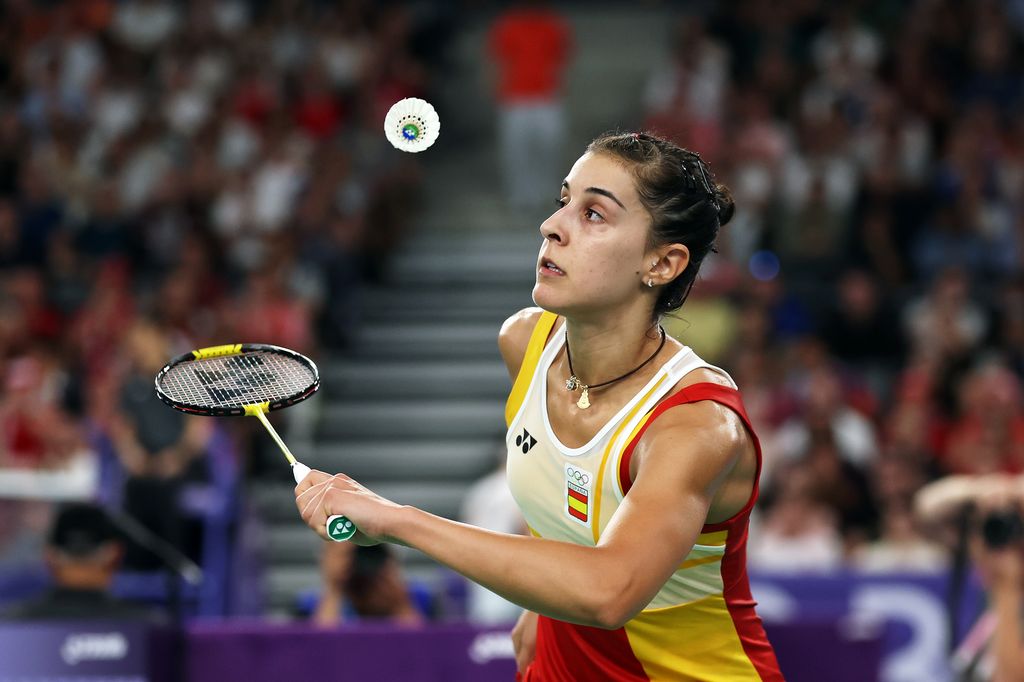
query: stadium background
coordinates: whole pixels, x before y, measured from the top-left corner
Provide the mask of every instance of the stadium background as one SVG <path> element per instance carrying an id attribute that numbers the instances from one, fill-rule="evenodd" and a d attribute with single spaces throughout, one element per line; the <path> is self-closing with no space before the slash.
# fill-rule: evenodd
<path id="1" fill-rule="evenodd" d="M 501 173 L 500 121 L 509 103 L 499 91 L 490 32 L 508 7 L 501 3 L 94 0 L 8 0 L 0 11 L 0 595 L 9 602 L 30 593 L 55 499 L 90 497 L 133 512 L 197 559 L 208 578 L 186 607 L 198 617 L 296 618 L 298 595 L 319 585 L 318 539 L 297 524 L 287 469 L 257 424 L 183 420 L 155 401 L 150 380 L 165 358 L 192 348 L 237 340 L 277 343 L 309 354 L 322 368 L 322 395 L 278 418 L 294 451 L 311 466 L 350 473 L 385 496 L 458 518 L 470 486 L 494 470 L 503 439 L 502 408 L 507 382 L 494 342 L 499 322 L 529 301 L 540 221 L 557 197 L 554 184 L 536 205 L 511 203 Z M 734 192 L 738 211 L 671 331 L 735 376 L 765 447 L 766 469 L 750 552 L 751 572 L 783 578 L 763 594 L 776 597 L 787 579 L 856 581 L 899 574 L 892 585 L 946 576 L 948 554 L 909 512 L 912 495 L 923 483 L 947 473 L 1020 472 L 1024 466 L 1024 283 L 1020 272 L 1024 176 L 1024 125 L 1021 121 L 1023 5 L 1018 1 L 746 0 L 726 3 L 553 3 L 572 35 L 560 91 L 547 101 L 566 116 L 553 174 L 564 173 L 591 137 L 607 129 L 651 129 L 701 153 Z M 409 95 L 433 101 L 443 122 L 440 140 L 424 154 L 405 155 L 388 146 L 380 127 L 390 104 Z M 413 551 L 402 551 L 403 573 L 428 593 L 430 619 L 445 622 L 465 616 L 466 586 Z M 885 679 L 916 679 L 890 669 Z"/>

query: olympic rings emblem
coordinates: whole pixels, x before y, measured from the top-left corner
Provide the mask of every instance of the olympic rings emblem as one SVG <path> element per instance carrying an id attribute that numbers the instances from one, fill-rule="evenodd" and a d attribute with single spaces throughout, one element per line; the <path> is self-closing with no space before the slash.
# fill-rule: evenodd
<path id="1" fill-rule="evenodd" d="M 583 485 L 588 485 L 590 478 L 587 473 L 576 470 L 571 467 L 567 467 L 566 472 L 570 478 Z"/>

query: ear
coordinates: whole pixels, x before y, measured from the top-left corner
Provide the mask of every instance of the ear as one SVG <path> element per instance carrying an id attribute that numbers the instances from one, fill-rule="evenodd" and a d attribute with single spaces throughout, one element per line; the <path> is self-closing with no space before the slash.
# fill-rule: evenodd
<path id="1" fill-rule="evenodd" d="M 653 286 L 663 286 L 672 282 L 685 271 L 690 261 L 690 253 L 688 247 L 682 244 L 675 243 L 660 246 L 648 254 L 648 262 L 650 266 L 645 277 L 653 282 Z"/>

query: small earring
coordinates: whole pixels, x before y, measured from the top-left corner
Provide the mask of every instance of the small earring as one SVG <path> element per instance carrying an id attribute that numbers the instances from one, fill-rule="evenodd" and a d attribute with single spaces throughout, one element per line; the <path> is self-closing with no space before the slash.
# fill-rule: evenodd
<path id="1" fill-rule="evenodd" d="M 653 288 L 653 281 L 651 280 L 647 280 L 646 283 L 649 288 Z"/>

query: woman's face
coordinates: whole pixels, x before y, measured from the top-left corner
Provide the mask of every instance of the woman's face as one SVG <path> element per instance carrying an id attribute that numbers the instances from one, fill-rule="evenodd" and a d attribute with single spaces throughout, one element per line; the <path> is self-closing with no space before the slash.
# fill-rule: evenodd
<path id="1" fill-rule="evenodd" d="M 588 153 L 578 159 L 567 176 L 560 191 L 560 206 L 540 227 L 545 240 L 539 255 L 533 301 L 546 310 L 573 317 L 627 306 L 641 297 L 644 280 L 657 256 L 648 249 L 651 218 L 641 203 L 631 175 L 623 163 L 608 155 Z"/>

